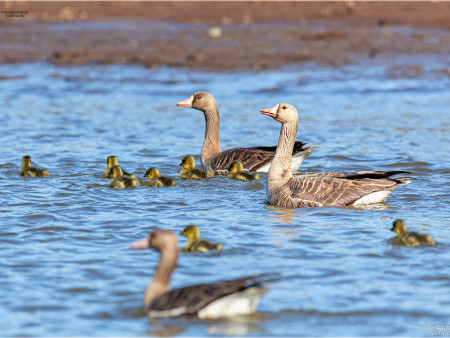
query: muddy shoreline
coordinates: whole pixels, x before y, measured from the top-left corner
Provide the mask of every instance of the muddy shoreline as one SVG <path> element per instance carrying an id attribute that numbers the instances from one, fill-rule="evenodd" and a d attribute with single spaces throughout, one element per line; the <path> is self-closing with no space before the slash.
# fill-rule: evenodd
<path id="1" fill-rule="evenodd" d="M 275 69 L 288 65 L 309 62 L 334 66 L 363 63 L 374 59 L 385 62 L 397 56 L 407 56 L 424 54 L 442 57 L 444 69 L 445 59 L 450 52 L 449 22 L 450 12 L 450 2 L 344 2 L 166 2 L 1 2 L 0 32 L 3 41 L 0 47 L 0 63 L 48 62 L 60 65 L 85 64 L 131 64 L 154 68 L 163 66 L 174 67 L 184 67 L 208 71 L 253 70 Z"/>

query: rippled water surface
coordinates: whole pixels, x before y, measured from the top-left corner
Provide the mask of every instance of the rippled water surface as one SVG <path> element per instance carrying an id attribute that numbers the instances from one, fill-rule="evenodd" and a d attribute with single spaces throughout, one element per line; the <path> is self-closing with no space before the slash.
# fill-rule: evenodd
<path id="1" fill-rule="evenodd" d="M 0 137 L 1 143 L 0 166 L 0 333 L 7 336 L 131 336 L 160 335 L 201 336 L 205 335 L 304 336 L 431 336 L 430 325 L 450 325 L 449 152 L 450 82 L 441 65 L 426 55 L 417 61 L 393 60 L 391 64 L 330 68 L 311 65 L 271 72 L 227 74 L 200 73 L 181 69 L 148 69 L 130 66 L 97 66 L 55 67 L 45 64 L 0 65 Z M 131 190 L 112 190 L 102 177 L 108 155 L 117 155 L 122 166 L 141 177 L 149 166 L 157 166 L 163 174 L 177 177 L 181 158 L 188 154 L 199 155 L 204 135 L 204 120 L 202 112 L 175 105 L 200 89 L 215 94 L 221 114 L 221 149 L 237 146 L 276 145 L 281 125 L 258 111 L 284 101 L 299 108 L 301 125 L 297 139 L 320 146 L 302 165 L 301 172 L 380 170 L 408 170 L 416 180 L 392 193 L 387 204 L 366 210 L 349 208 L 279 209 L 265 206 L 265 174 L 259 183 L 241 183 L 221 177 L 198 181 L 183 181 L 171 188 L 138 187 Z M 151 279 L 159 257 L 155 251 L 129 250 L 129 244 L 157 228 L 180 231 L 188 224 L 198 224 L 204 237 L 225 245 L 221 252 L 182 254 L 172 280 L 173 287 L 276 271 L 283 277 L 273 283 L 254 316 L 212 321 L 182 318 L 151 321 L 139 312 L 144 289 Z M 393 219 L 404 218 L 410 230 L 429 233 L 440 243 L 437 247 L 411 248 L 394 247 L 389 244 Z M 26 154 L 52 174 L 49 178 L 34 179 L 18 176 L 22 156 Z M 187 238 L 178 238 L 184 247 Z M 424 68 L 415 73 L 417 63 Z M 417 328 L 418 323 L 429 328 Z"/>

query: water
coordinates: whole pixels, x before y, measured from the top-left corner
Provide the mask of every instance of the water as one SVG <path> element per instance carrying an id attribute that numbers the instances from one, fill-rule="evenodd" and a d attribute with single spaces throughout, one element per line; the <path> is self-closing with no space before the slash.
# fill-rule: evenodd
<path id="1" fill-rule="evenodd" d="M 413 66 L 420 62 L 424 72 L 410 76 L 394 76 L 407 65 L 402 59 L 385 64 L 331 68 L 308 65 L 269 72 L 218 74 L 195 72 L 185 69 L 147 69 L 131 66 L 97 66 L 56 67 L 46 64 L 0 65 L 0 106 L 0 154 L 0 270 L 0 331 L 2 336 L 213 336 L 236 335 L 261 336 L 431 336 L 430 325 L 450 325 L 449 192 L 449 76 L 437 71 L 446 67 L 426 54 L 417 59 L 407 59 Z M 216 95 L 221 113 L 221 149 L 237 146 L 276 145 L 281 125 L 258 111 L 286 101 L 299 108 L 301 125 L 297 139 L 319 146 L 301 168 L 302 172 L 380 170 L 408 170 L 416 180 L 394 192 L 385 206 L 363 210 L 349 208 L 281 209 L 264 206 L 265 174 L 260 183 L 242 183 L 219 177 L 198 181 L 180 181 L 178 186 L 167 188 L 138 187 L 131 190 L 112 190 L 102 177 L 108 155 L 117 155 L 122 166 L 142 177 L 148 167 L 157 166 L 162 173 L 176 177 L 182 156 L 189 154 L 199 155 L 204 135 L 203 113 L 175 105 L 200 89 Z M 223 244 L 225 249 L 219 252 L 182 254 L 171 282 L 174 287 L 268 272 L 279 272 L 283 277 L 273 283 L 254 316 L 212 321 L 182 318 L 151 321 L 140 312 L 143 291 L 150 280 L 159 257 L 155 251 L 129 250 L 129 244 L 158 228 L 180 231 L 188 224 L 198 224 L 204 237 Z M 392 247 L 390 226 L 395 218 L 404 218 L 410 229 L 431 234 L 440 245 L 436 247 L 414 248 Z M 26 154 L 52 174 L 47 180 L 19 177 L 21 157 Z M 187 238 L 179 238 L 182 247 Z"/>

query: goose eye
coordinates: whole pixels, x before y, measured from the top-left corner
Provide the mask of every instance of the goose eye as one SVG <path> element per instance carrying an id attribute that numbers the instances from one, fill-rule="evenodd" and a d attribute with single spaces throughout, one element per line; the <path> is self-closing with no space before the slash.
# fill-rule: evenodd
<path id="1" fill-rule="evenodd" d="M 285 106 L 283 106 L 282 109 L 287 109 L 287 107 Z"/>
<path id="2" fill-rule="evenodd" d="M 198 97 L 197 95 L 197 99 L 201 99 L 201 98 L 200 94 Z"/>

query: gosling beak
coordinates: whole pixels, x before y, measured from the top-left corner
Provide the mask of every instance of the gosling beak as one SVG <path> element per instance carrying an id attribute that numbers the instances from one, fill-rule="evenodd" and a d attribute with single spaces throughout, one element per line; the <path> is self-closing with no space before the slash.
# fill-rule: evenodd
<path id="1" fill-rule="evenodd" d="M 183 101 L 177 103 L 177 106 L 190 107 L 192 107 L 192 103 L 194 99 L 193 95 L 192 94 L 189 98 Z"/>
<path id="2" fill-rule="evenodd" d="M 261 113 L 268 116 L 275 118 L 277 116 L 278 106 L 280 105 L 277 105 L 269 109 L 265 109 L 261 110 Z"/>
<path id="3" fill-rule="evenodd" d="M 144 238 L 138 241 L 131 244 L 130 247 L 132 249 L 148 249 L 149 247 L 149 238 L 147 237 Z"/>
<path id="4" fill-rule="evenodd" d="M 179 166 L 183 166 L 183 163 L 180 163 Z"/>
<path id="5" fill-rule="evenodd" d="M 391 231 L 394 231 L 395 233 L 394 226 L 393 228 L 392 226 Z"/>

